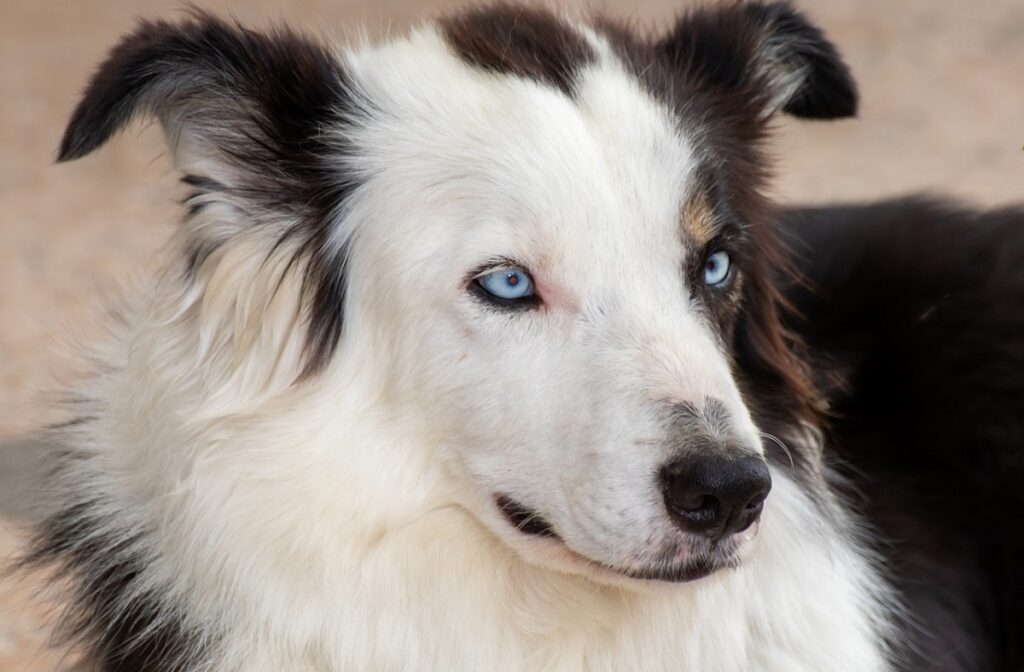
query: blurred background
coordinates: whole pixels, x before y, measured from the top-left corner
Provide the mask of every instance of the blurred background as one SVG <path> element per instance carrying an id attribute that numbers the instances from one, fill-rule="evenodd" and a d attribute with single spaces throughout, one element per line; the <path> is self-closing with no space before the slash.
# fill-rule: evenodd
<path id="1" fill-rule="evenodd" d="M 177 219 L 178 179 L 165 157 L 158 128 L 137 124 L 94 156 L 65 166 L 52 163 L 63 126 L 90 73 L 114 41 L 141 17 L 175 17 L 186 3 L 175 0 L 0 0 L 0 563 L 16 552 L 23 539 L 20 527 L 32 518 L 27 504 L 39 480 L 32 431 L 59 418 L 46 405 L 46 391 L 71 372 L 61 346 L 72 333 L 86 340 L 98 332 L 95 308 L 128 277 L 151 270 Z M 777 127 L 775 196 L 782 201 L 806 203 L 873 199 L 913 191 L 940 193 L 989 207 L 1024 200 L 1024 1 L 901 0 L 796 0 L 836 42 L 861 85 L 861 118 L 827 125 L 780 120 Z M 362 32 L 381 37 L 400 32 L 413 22 L 466 4 L 465 0 L 201 0 L 195 4 L 233 15 L 257 28 L 281 20 L 339 41 Z M 32 596 L 37 587 L 28 579 L 0 578 L 0 672 L 66 670 L 71 661 L 45 650 L 44 610 Z M 633 19 L 641 29 L 656 30 L 687 6 L 687 0 L 603 1 L 548 4 Z"/>

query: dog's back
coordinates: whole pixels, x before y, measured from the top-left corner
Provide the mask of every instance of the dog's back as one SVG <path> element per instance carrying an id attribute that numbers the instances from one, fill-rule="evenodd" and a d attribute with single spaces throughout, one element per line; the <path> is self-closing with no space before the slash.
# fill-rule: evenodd
<path id="1" fill-rule="evenodd" d="M 799 237 L 795 249 L 812 288 L 793 293 L 805 317 L 799 326 L 822 370 L 838 373 L 838 380 L 824 381 L 831 391 L 833 443 L 839 465 L 852 482 L 853 495 L 879 533 L 890 573 L 909 611 L 903 633 L 909 638 L 907 669 L 956 671 L 1019 670 L 1024 663 L 1024 585 L 1022 581 L 1024 482 L 1024 210 L 1010 209 L 981 213 L 927 199 L 911 199 L 866 206 L 812 208 L 787 212 L 787 227 Z"/>

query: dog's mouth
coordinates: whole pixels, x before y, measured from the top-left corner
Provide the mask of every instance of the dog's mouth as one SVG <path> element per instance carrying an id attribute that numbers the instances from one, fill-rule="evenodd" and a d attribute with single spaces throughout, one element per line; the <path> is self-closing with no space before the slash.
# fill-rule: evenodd
<path id="1" fill-rule="evenodd" d="M 548 521 L 535 511 L 526 507 L 510 497 L 504 495 L 500 495 L 495 498 L 497 506 L 510 524 L 520 532 L 529 536 L 547 537 L 560 540 Z"/>
<path id="2" fill-rule="evenodd" d="M 643 581 L 684 582 L 694 581 L 708 576 L 723 568 L 737 566 L 736 543 L 730 541 L 691 555 L 687 561 L 682 563 L 663 562 L 656 567 L 637 568 L 620 568 L 584 556 L 570 549 L 558 535 L 550 523 L 538 512 L 505 495 L 495 495 L 495 503 L 508 523 L 521 534 L 550 540 L 558 544 L 564 551 L 580 560 L 584 565 L 620 576 Z"/>

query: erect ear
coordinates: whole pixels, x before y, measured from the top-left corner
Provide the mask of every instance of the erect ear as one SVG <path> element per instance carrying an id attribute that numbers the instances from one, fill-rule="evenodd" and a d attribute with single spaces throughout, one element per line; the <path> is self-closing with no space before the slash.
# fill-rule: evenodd
<path id="1" fill-rule="evenodd" d="M 332 231 L 331 222 L 355 184 L 339 167 L 346 157 L 346 133 L 360 107 L 341 63 L 327 48 L 285 29 L 261 34 L 198 12 L 182 23 L 145 22 L 120 42 L 95 74 L 72 117 L 60 147 L 59 161 L 74 160 L 95 150 L 139 114 L 153 115 L 161 122 L 176 163 L 194 191 L 189 201 L 194 215 L 212 203 L 222 204 L 214 226 L 195 225 L 188 239 L 188 267 L 192 273 L 229 238 L 256 225 L 273 227 L 272 237 L 288 242 L 302 259 L 304 308 L 308 316 L 307 374 L 324 366 L 341 333 L 341 306 L 345 290 L 345 245 Z"/>
<path id="2" fill-rule="evenodd" d="M 735 92 L 760 105 L 762 115 L 767 117 L 781 110 L 794 116 L 813 119 L 830 119 L 854 116 L 857 110 L 857 90 L 849 70 L 834 47 L 817 27 L 786 2 L 753 2 L 732 4 L 697 10 L 681 18 L 673 30 L 658 43 L 657 47 L 676 69 L 685 70 L 701 84 L 727 92 Z"/>

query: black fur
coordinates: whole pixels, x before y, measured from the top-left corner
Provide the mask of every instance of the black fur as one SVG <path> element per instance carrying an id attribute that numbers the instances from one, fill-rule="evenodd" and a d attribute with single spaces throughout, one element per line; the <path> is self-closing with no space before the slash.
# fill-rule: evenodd
<path id="1" fill-rule="evenodd" d="M 792 294 L 804 316 L 800 326 L 828 390 L 834 418 L 830 454 L 851 482 L 865 514 L 882 537 L 886 565 L 914 620 L 901 625 L 908 643 L 902 669 L 915 672 L 1009 672 L 1024 669 L 1024 421 L 1024 210 L 1012 209 L 982 213 L 919 198 L 875 205 L 796 210 L 787 214 L 787 226 L 800 239 L 801 269 L 817 289 L 794 289 Z"/>
<path id="2" fill-rule="evenodd" d="M 445 19 L 442 24 L 447 40 L 459 56 L 472 65 L 488 71 L 530 79 L 556 87 L 567 95 L 572 95 L 575 72 L 595 58 L 592 50 L 579 32 L 550 12 L 517 5 L 497 4 L 490 7 L 464 12 Z"/>
<path id="3" fill-rule="evenodd" d="M 48 427 L 45 438 L 52 452 L 51 486 L 61 487 L 62 504 L 37 525 L 31 547 L 12 569 L 16 571 L 44 569 L 69 593 L 62 598 L 64 607 L 54 641 L 84 654 L 85 669 L 101 672 L 182 672 L 201 668 L 218 646 L 221 638 L 215 627 L 188 621 L 165 587 L 145 573 L 154 561 L 154 551 L 149 547 L 150 531 L 121 518 L 110 518 L 114 505 L 83 482 L 89 458 L 70 446 L 84 439 L 96 417 L 85 415 Z"/>
<path id="4" fill-rule="evenodd" d="M 325 48 L 286 29 L 264 34 L 233 25 L 205 13 L 198 13 L 183 23 L 144 22 L 113 50 L 98 70 L 72 117 L 60 147 L 59 160 L 77 159 L 98 148 L 139 113 L 149 113 L 160 119 L 174 144 L 181 134 L 197 137 L 237 173 L 237 183 L 221 184 L 212 176 L 188 175 L 185 182 L 199 191 L 230 191 L 257 210 L 269 210 L 298 222 L 282 236 L 287 239 L 298 238 L 307 269 L 304 280 L 308 325 L 305 376 L 316 372 L 328 363 L 341 333 L 345 293 L 344 250 L 326 252 L 331 222 L 357 183 L 339 174 L 338 165 L 350 153 L 342 132 L 356 120 L 356 109 L 362 102 L 338 60 Z M 221 241 L 198 240 L 187 264 L 192 273 Z"/>
<path id="5" fill-rule="evenodd" d="M 51 567 L 61 578 L 72 581 L 73 591 L 58 634 L 62 643 L 81 647 L 87 652 L 89 665 L 98 672 L 182 672 L 199 669 L 216 646 L 219 638 L 214 632 L 187 624 L 178 608 L 170 602 L 162 587 L 147 585 L 142 574 L 152 560 L 145 546 L 146 532 L 111 529 L 111 521 L 102 520 L 103 501 L 83 500 L 67 507 L 47 519 L 37 531 L 37 540 L 30 555 L 21 561 L 23 567 Z"/>
<path id="6" fill-rule="evenodd" d="M 815 26 L 787 2 L 764 3 L 763 2 L 733 4 L 695 11 L 683 17 L 672 32 L 655 46 L 678 70 L 687 72 L 706 86 L 738 96 L 744 106 L 768 105 L 783 93 L 790 95 L 782 101 L 782 110 L 797 117 L 827 119 L 853 116 L 857 109 L 857 90 L 851 75 L 835 48 Z M 800 85 L 792 91 L 778 91 L 779 81 L 798 80 Z"/>

